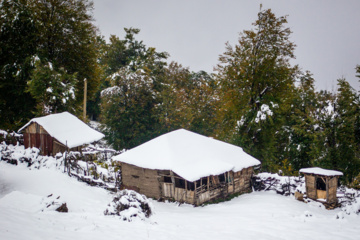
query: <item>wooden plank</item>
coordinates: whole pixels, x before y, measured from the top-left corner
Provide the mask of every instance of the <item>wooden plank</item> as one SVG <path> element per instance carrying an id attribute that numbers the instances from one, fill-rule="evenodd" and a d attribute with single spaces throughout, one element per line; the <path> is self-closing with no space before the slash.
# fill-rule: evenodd
<path id="1" fill-rule="evenodd" d="M 196 204 L 197 194 L 196 196 L 196 191 L 194 191 L 194 204 Z M 194 189 L 198 188 L 197 187 L 196 180 L 194 183 Z"/>
<path id="2" fill-rule="evenodd" d="M 209 189 L 210 181 L 208 180 L 210 180 L 208 175 L 207 180 L 207 191 L 209 191 Z"/>
<path id="3" fill-rule="evenodd" d="M 327 177 L 325 178 L 326 190 L 326 200 L 328 203 L 329 199 L 329 177 Z M 322 178 L 323 180 L 325 179 L 323 178 Z"/>
<path id="4" fill-rule="evenodd" d="M 337 181 L 338 183 L 337 179 L 338 181 L 337 177 L 332 177 L 334 178 L 331 178 L 329 182 L 329 186 L 330 188 L 334 187 L 337 188 Z"/>

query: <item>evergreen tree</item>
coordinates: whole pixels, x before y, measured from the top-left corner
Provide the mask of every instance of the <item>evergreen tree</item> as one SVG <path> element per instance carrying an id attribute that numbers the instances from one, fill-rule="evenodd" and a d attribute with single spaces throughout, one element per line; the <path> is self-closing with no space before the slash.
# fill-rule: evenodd
<path id="1" fill-rule="evenodd" d="M 96 30 L 92 22 L 91 14 L 93 6 L 92 1 L 84 0 L 42 0 L 2 0 L 0 6 L 1 16 L 0 49 L 1 53 L 0 68 L 0 87 L 2 91 L 0 98 L 1 126 L 17 128 L 34 116 L 36 103 L 40 96 L 32 95 L 38 93 L 28 88 L 27 82 L 38 77 L 40 66 L 35 70 L 34 59 L 39 58 L 43 66 L 51 64 L 56 74 L 65 74 L 62 79 L 76 75 L 80 81 L 76 81 L 75 94 L 78 106 L 82 103 L 83 95 L 83 81 L 85 77 L 88 81 L 88 97 L 94 93 L 99 83 L 99 70 L 97 60 L 97 53 Z"/>
<path id="2" fill-rule="evenodd" d="M 319 157 L 315 162 L 316 165 L 326 168 L 340 170 L 345 174 L 343 181 L 350 183 L 354 177 L 358 174 L 358 169 L 360 168 L 359 147 L 356 134 L 358 132 L 359 122 L 359 100 L 355 91 L 345 79 L 339 79 L 337 93 L 332 100 L 326 100 L 324 106 L 324 111 L 319 113 L 322 134 L 317 143 L 319 150 Z"/>
<path id="3" fill-rule="evenodd" d="M 37 115 L 46 115 L 52 113 L 67 111 L 74 112 L 75 110 L 75 85 L 77 81 L 76 74 L 68 74 L 62 67 L 57 71 L 53 69 L 53 67 L 51 63 L 42 64 L 40 61 L 37 61 L 30 81 L 28 81 L 28 90 L 35 98 L 37 102 Z"/>
<path id="4" fill-rule="evenodd" d="M 126 34 L 125 40 L 121 40 L 113 35 L 110 39 L 110 44 L 106 45 L 104 49 L 104 53 L 101 57 L 100 61 L 104 69 L 105 76 L 101 98 L 101 122 L 106 126 L 104 129 L 107 141 L 115 148 L 120 150 L 131 148 L 144 142 L 162 133 L 162 127 L 160 124 L 160 100 L 159 93 L 166 63 L 163 61 L 167 58 L 168 54 L 164 52 L 158 52 L 153 48 L 145 46 L 142 41 L 136 40 L 134 36 L 140 30 L 131 28 L 126 30 Z M 105 88 L 106 84 L 111 87 Z"/>
<path id="5" fill-rule="evenodd" d="M 79 104 L 81 104 L 83 99 L 83 89 L 85 77 L 88 83 L 88 95 L 91 97 L 96 91 L 100 81 L 99 68 L 97 62 L 98 51 L 97 50 L 97 42 L 96 29 L 92 22 L 93 1 L 87 0 L 46 0 L 42 1 L 36 0 L 31 0 L 29 3 L 32 9 L 38 31 L 37 55 L 42 62 L 51 62 L 55 70 L 62 68 L 69 74 L 77 73 L 78 80 L 76 86 L 76 97 Z"/>
<path id="6" fill-rule="evenodd" d="M 32 56 L 36 53 L 37 31 L 31 10 L 27 4 L 27 0 L 2 0 L 0 4 L 0 68 L 0 128 L 5 129 L 17 129 L 33 115 L 32 112 L 35 108 L 35 101 L 29 93 L 25 92 L 27 86 L 26 82 L 29 80 L 31 72 L 33 68 L 32 61 Z"/>
<path id="7" fill-rule="evenodd" d="M 190 72 L 188 68 L 183 68 L 179 63 L 172 62 L 166 70 L 162 87 L 161 95 L 161 108 L 163 125 L 167 131 L 183 128 L 208 136 L 213 135 L 216 124 L 215 120 L 216 110 L 215 104 L 217 100 L 215 96 L 216 88 L 216 83 L 210 75 L 204 71 L 196 72 Z"/>
<path id="8" fill-rule="evenodd" d="M 153 89 L 153 79 L 147 74 L 140 70 L 134 72 L 123 67 L 114 78 L 114 86 L 103 90 L 101 94 L 102 100 L 102 122 L 105 126 L 104 131 L 107 140 L 114 148 L 119 150 L 132 148 L 155 137 L 157 133 L 158 122 L 156 104 L 156 93 Z"/>
<path id="9" fill-rule="evenodd" d="M 354 177 L 358 174 L 360 167 L 360 163 L 358 143 L 356 141 L 356 135 L 358 124 L 359 114 L 359 99 L 355 91 L 345 79 L 338 79 L 338 92 L 336 104 L 337 115 L 337 126 L 336 133 L 337 131 L 336 147 L 338 151 L 338 156 L 339 158 L 334 161 L 334 158 L 331 162 L 339 161 L 334 167 L 343 171 L 346 176 L 345 176 L 347 183 L 350 183 Z"/>
<path id="10" fill-rule="evenodd" d="M 262 10 L 258 13 L 258 19 L 254 24 L 255 30 L 244 31 L 240 36 L 238 44 L 233 48 L 227 43 L 227 50 L 220 58 L 221 63 L 218 67 L 218 78 L 220 86 L 220 95 L 223 106 L 220 110 L 221 123 L 223 127 L 223 139 L 230 141 L 241 146 L 248 152 L 262 161 L 262 167 L 266 170 L 270 170 L 271 164 L 275 159 L 275 134 L 280 122 L 280 118 L 277 114 L 282 103 L 287 98 L 288 92 L 294 88 L 294 75 L 296 72 L 296 67 L 291 67 L 289 61 L 294 55 L 294 50 L 295 46 L 289 39 L 291 33 L 290 29 L 284 26 L 287 22 L 286 17 L 276 17 L 270 9 Z"/>
<path id="11" fill-rule="evenodd" d="M 283 125 L 276 135 L 278 151 L 277 153 L 278 165 L 281 166 L 281 170 L 286 174 L 292 174 L 301 168 L 312 166 L 314 157 L 316 159 L 316 146 L 314 142 L 319 130 L 319 127 L 316 120 L 316 109 L 317 105 L 316 100 L 316 96 L 314 84 L 315 80 L 313 78 L 311 73 L 308 71 L 299 75 L 299 84 L 297 88 L 295 88 L 287 102 L 282 106 L 286 106 L 281 113 L 284 120 Z"/>

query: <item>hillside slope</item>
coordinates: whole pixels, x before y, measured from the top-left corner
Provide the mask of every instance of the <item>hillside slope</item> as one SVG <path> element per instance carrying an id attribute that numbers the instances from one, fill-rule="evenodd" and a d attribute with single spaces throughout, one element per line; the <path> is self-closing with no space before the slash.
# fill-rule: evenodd
<path id="1" fill-rule="evenodd" d="M 307 204 L 297 201 L 292 197 L 286 197 L 270 192 L 256 192 L 238 197 L 228 202 L 195 208 L 189 205 L 178 205 L 174 203 L 160 203 L 152 200 L 154 214 L 146 221 L 136 220 L 132 222 L 121 221 L 118 217 L 110 216 L 104 216 L 103 212 L 112 198 L 111 194 L 103 189 L 89 186 L 54 169 L 30 170 L 23 165 L 15 166 L 0 161 L 0 239 L 16 240 L 25 239 L 132 239 L 188 239 L 192 238 L 201 239 L 306 239 L 358 239 L 360 232 L 360 217 L 356 215 L 349 215 L 339 219 L 335 218 L 342 211 L 338 209 L 329 211 L 315 203 Z M 56 199 L 57 195 L 61 197 L 57 201 L 65 201 L 69 209 L 69 213 L 59 213 L 46 207 L 50 200 Z"/>

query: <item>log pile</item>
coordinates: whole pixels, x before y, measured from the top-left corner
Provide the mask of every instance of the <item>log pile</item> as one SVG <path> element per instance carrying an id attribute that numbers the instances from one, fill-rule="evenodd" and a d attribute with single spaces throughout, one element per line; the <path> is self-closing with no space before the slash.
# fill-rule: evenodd
<path id="1" fill-rule="evenodd" d="M 254 175 L 252 179 L 252 184 L 255 191 L 276 191 L 276 193 L 287 196 L 292 195 L 294 195 L 297 188 L 302 184 L 304 184 L 304 178 L 300 177 L 279 176 L 278 174 L 271 174 L 265 173 L 267 174 L 262 174 Z"/>

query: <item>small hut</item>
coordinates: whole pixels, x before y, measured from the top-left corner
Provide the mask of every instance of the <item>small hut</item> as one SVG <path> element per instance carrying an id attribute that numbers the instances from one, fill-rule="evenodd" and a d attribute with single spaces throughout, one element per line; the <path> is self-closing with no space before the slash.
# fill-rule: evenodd
<path id="1" fill-rule="evenodd" d="M 67 112 L 59 113 L 31 119 L 28 123 L 18 130 L 18 132 L 23 132 L 25 148 L 33 147 L 40 148 L 40 155 L 55 155 L 59 152 L 65 152 L 66 150 L 79 151 L 83 145 L 102 139 L 105 135 L 91 128 L 83 122 L 73 115 Z"/>
<path id="2" fill-rule="evenodd" d="M 329 206 L 337 204 L 337 196 L 336 196 L 339 177 L 343 175 L 343 173 L 338 171 L 324 169 L 316 167 L 306 168 L 300 169 L 300 173 L 305 174 L 305 184 L 307 197 L 315 200 L 320 201 Z"/>
<path id="3" fill-rule="evenodd" d="M 253 166 L 260 164 L 260 161 L 247 154 L 239 147 L 182 129 L 180 129 L 160 136 L 128 151 L 114 157 L 113 160 L 118 161 L 120 166 L 122 175 L 121 189 L 131 189 L 150 197 L 157 199 L 167 199 L 197 205 L 236 193 L 251 192 L 251 178 L 253 174 Z"/>

